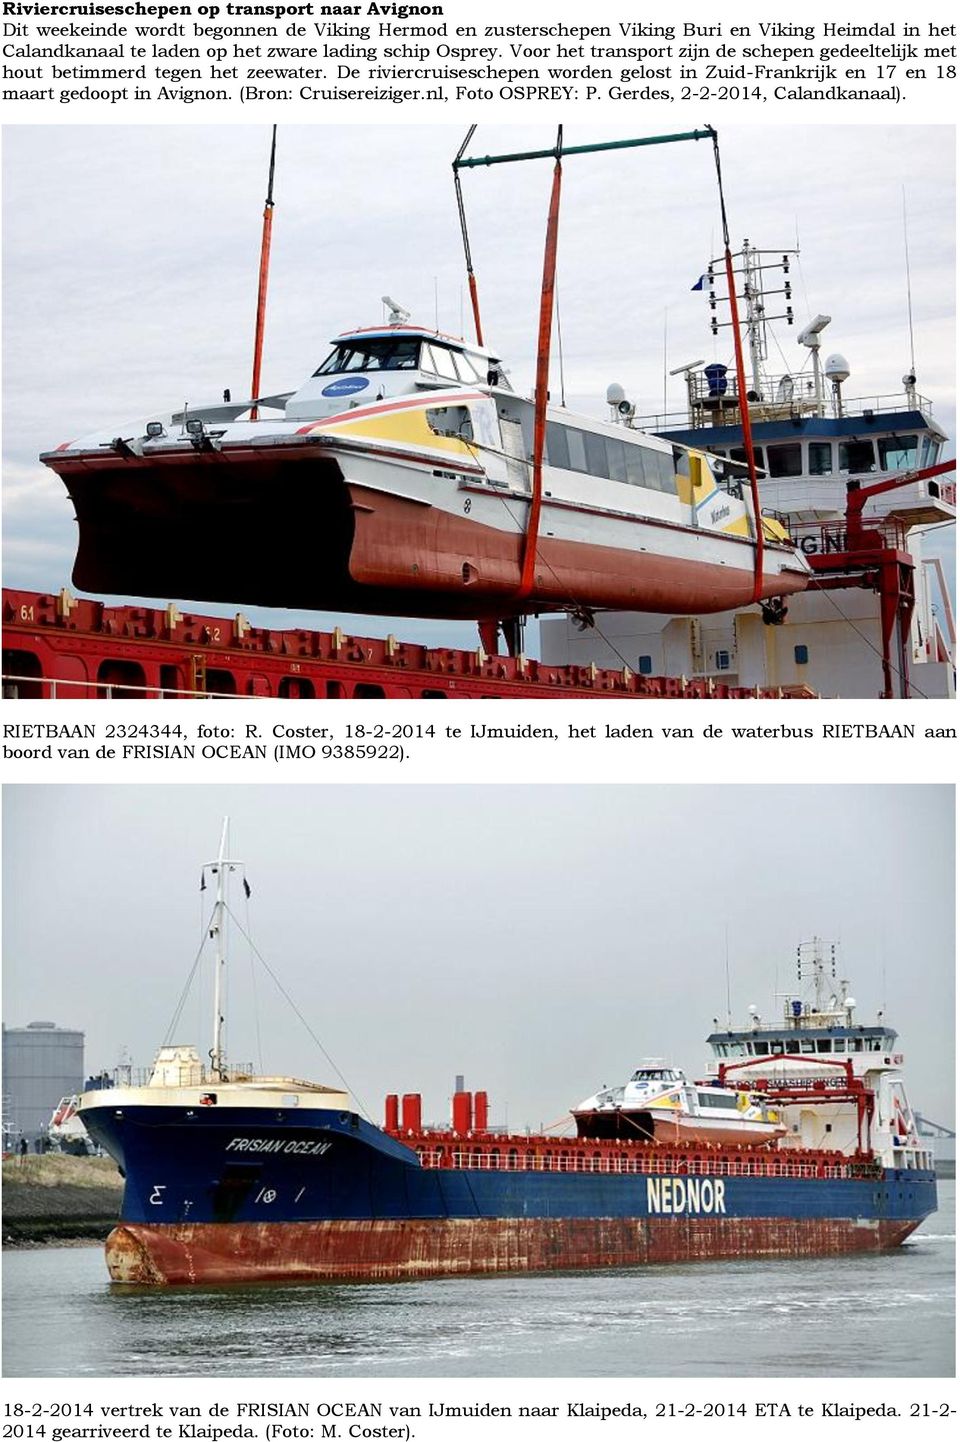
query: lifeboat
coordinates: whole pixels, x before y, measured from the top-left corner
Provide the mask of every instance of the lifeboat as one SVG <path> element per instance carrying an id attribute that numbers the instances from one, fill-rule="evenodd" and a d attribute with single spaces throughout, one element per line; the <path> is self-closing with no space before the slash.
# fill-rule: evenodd
<path id="1" fill-rule="evenodd" d="M 514 393 L 498 356 L 488 348 L 415 325 L 395 306 L 387 325 L 342 333 L 318 369 L 295 392 L 148 415 L 60 445 L 40 458 L 61 477 L 75 506 L 80 538 L 72 580 L 85 591 L 211 602 L 440 618 L 499 620 L 550 611 L 639 610 L 669 614 L 721 612 L 756 601 L 773 605 L 809 584 L 808 563 L 775 518 L 754 515 L 748 492 L 729 463 L 639 431 L 612 404 L 609 421 L 548 406 L 533 579 L 520 586 L 533 497 L 534 401 Z M 762 527 L 762 575 L 756 575 L 757 525 Z"/>
<path id="2" fill-rule="evenodd" d="M 787 1129 L 778 1111 L 765 1105 L 762 1098 L 711 1082 L 690 1084 L 682 1071 L 654 1060 L 639 1067 L 624 1086 L 603 1089 L 573 1110 L 579 1136 L 597 1139 L 645 1140 L 658 1143 L 688 1142 L 702 1144 L 758 1146 L 783 1138 Z"/>

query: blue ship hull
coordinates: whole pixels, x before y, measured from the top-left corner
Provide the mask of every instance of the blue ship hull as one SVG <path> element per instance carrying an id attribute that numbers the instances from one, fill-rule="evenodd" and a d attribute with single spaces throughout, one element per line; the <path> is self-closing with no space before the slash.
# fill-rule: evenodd
<path id="1" fill-rule="evenodd" d="M 747 1166 L 732 1153 L 709 1175 L 677 1158 L 642 1172 L 528 1170 L 422 1165 L 415 1151 L 351 1113 L 253 1108 L 102 1107 L 84 1108 L 87 1129 L 119 1162 L 126 1178 L 120 1225 L 107 1248 L 114 1278 L 142 1282 L 338 1277 L 395 1277 L 464 1271 L 612 1265 L 731 1256 L 790 1255 L 873 1249 L 898 1245 L 937 1205 L 933 1173 L 870 1166 L 827 1168 L 838 1175 L 740 1174 Z M 660 1149 L 634 1147 L 622 1153 L 656 1158 Z"/>

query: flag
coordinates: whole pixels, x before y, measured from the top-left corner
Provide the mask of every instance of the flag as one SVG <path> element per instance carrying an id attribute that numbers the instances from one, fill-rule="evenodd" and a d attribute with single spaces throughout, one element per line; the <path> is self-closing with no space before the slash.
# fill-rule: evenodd
<path id="1" fill-rule="evenodd" d="M 691 288 L 692 291 L 700 291 L 704 289 L 708 276 L 704 273 Z"/>

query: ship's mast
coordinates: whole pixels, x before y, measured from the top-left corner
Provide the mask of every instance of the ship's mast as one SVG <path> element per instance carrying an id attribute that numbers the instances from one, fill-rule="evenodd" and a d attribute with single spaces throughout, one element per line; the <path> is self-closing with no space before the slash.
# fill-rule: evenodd
<path id="1" fill-rule="evenodd" d="M 831 944 L 828 964 L 825 954 L 823 941 L 818 937 L 814 937 L 811 941 L 801 943 L 797 948 L 797 982 L 802 983 L 805 974 L 812 979 L 814 988 L 814 1009 L 816 1013 L 824 1013 L 828 1008 L 828 999 L 835 991 L 836 967 L 836 946 Z M 831 982 L 835 983 L 829 994 L 828 992 Z"/>
<path id="2" fill-rule="evenodd" d="M 214 993 L 213 1042 L 210 1055 L 212 1073 L 222 1080 L 225 1076 L 225 1060 L 223 1042 L 224 1023 L 223 1008 L 223 983 L 226 958 L 225 947 L 225 926 L 227 859 L 229 832 L 229 817 L 224 817 L 218 857 L 215 867 L 217 890 L 212 930 L 216 948 L 214 982 Z"/>

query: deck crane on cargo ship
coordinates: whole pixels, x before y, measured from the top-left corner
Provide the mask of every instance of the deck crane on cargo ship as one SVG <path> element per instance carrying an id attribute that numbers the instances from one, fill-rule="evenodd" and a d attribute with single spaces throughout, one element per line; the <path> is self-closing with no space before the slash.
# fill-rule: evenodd
<path id="1" fill-rule="evenodd" d="M 776 619 L 786 597 L 810 585 L 811 567 L 777 520 L 762 515 L 754 467 L 748 460 L 749 487 L 718 475 L 707 453 L 549 405 L 548 386 L 562 163 L 565 156 L 705 139 L 713 144 L 728 257 L 729 246 L 716 131 L 707 129 L 612 142 L 567 146 L 501 156 L 468 157 L 463 145 L 454 162 L 477 344 L 414 325 L 393 301 L 387 324 L 343 333 L 317 371 L 295 392 L 194 407 L 67 442 L 41 457 L 63 480 L 76 508 L 80 536 L 73 581 L 85 590 L 247 604 L 475 620 L 491 653 L 501 626 L 517 651 L 519 622 L 530 614 L 633 609 L 704 614 L 758 602 Z M 462 168 L 544 159 L 555 161 L 544 258 L 534 397 L 514 394 L 496 353 L 484 344 L 459 180 Z M 273 150 L 260 271 L 254 391 L 259 387 L 274 158 Z M 730 286 L 734 333 L 739 338 L 735 288 Z"/>

